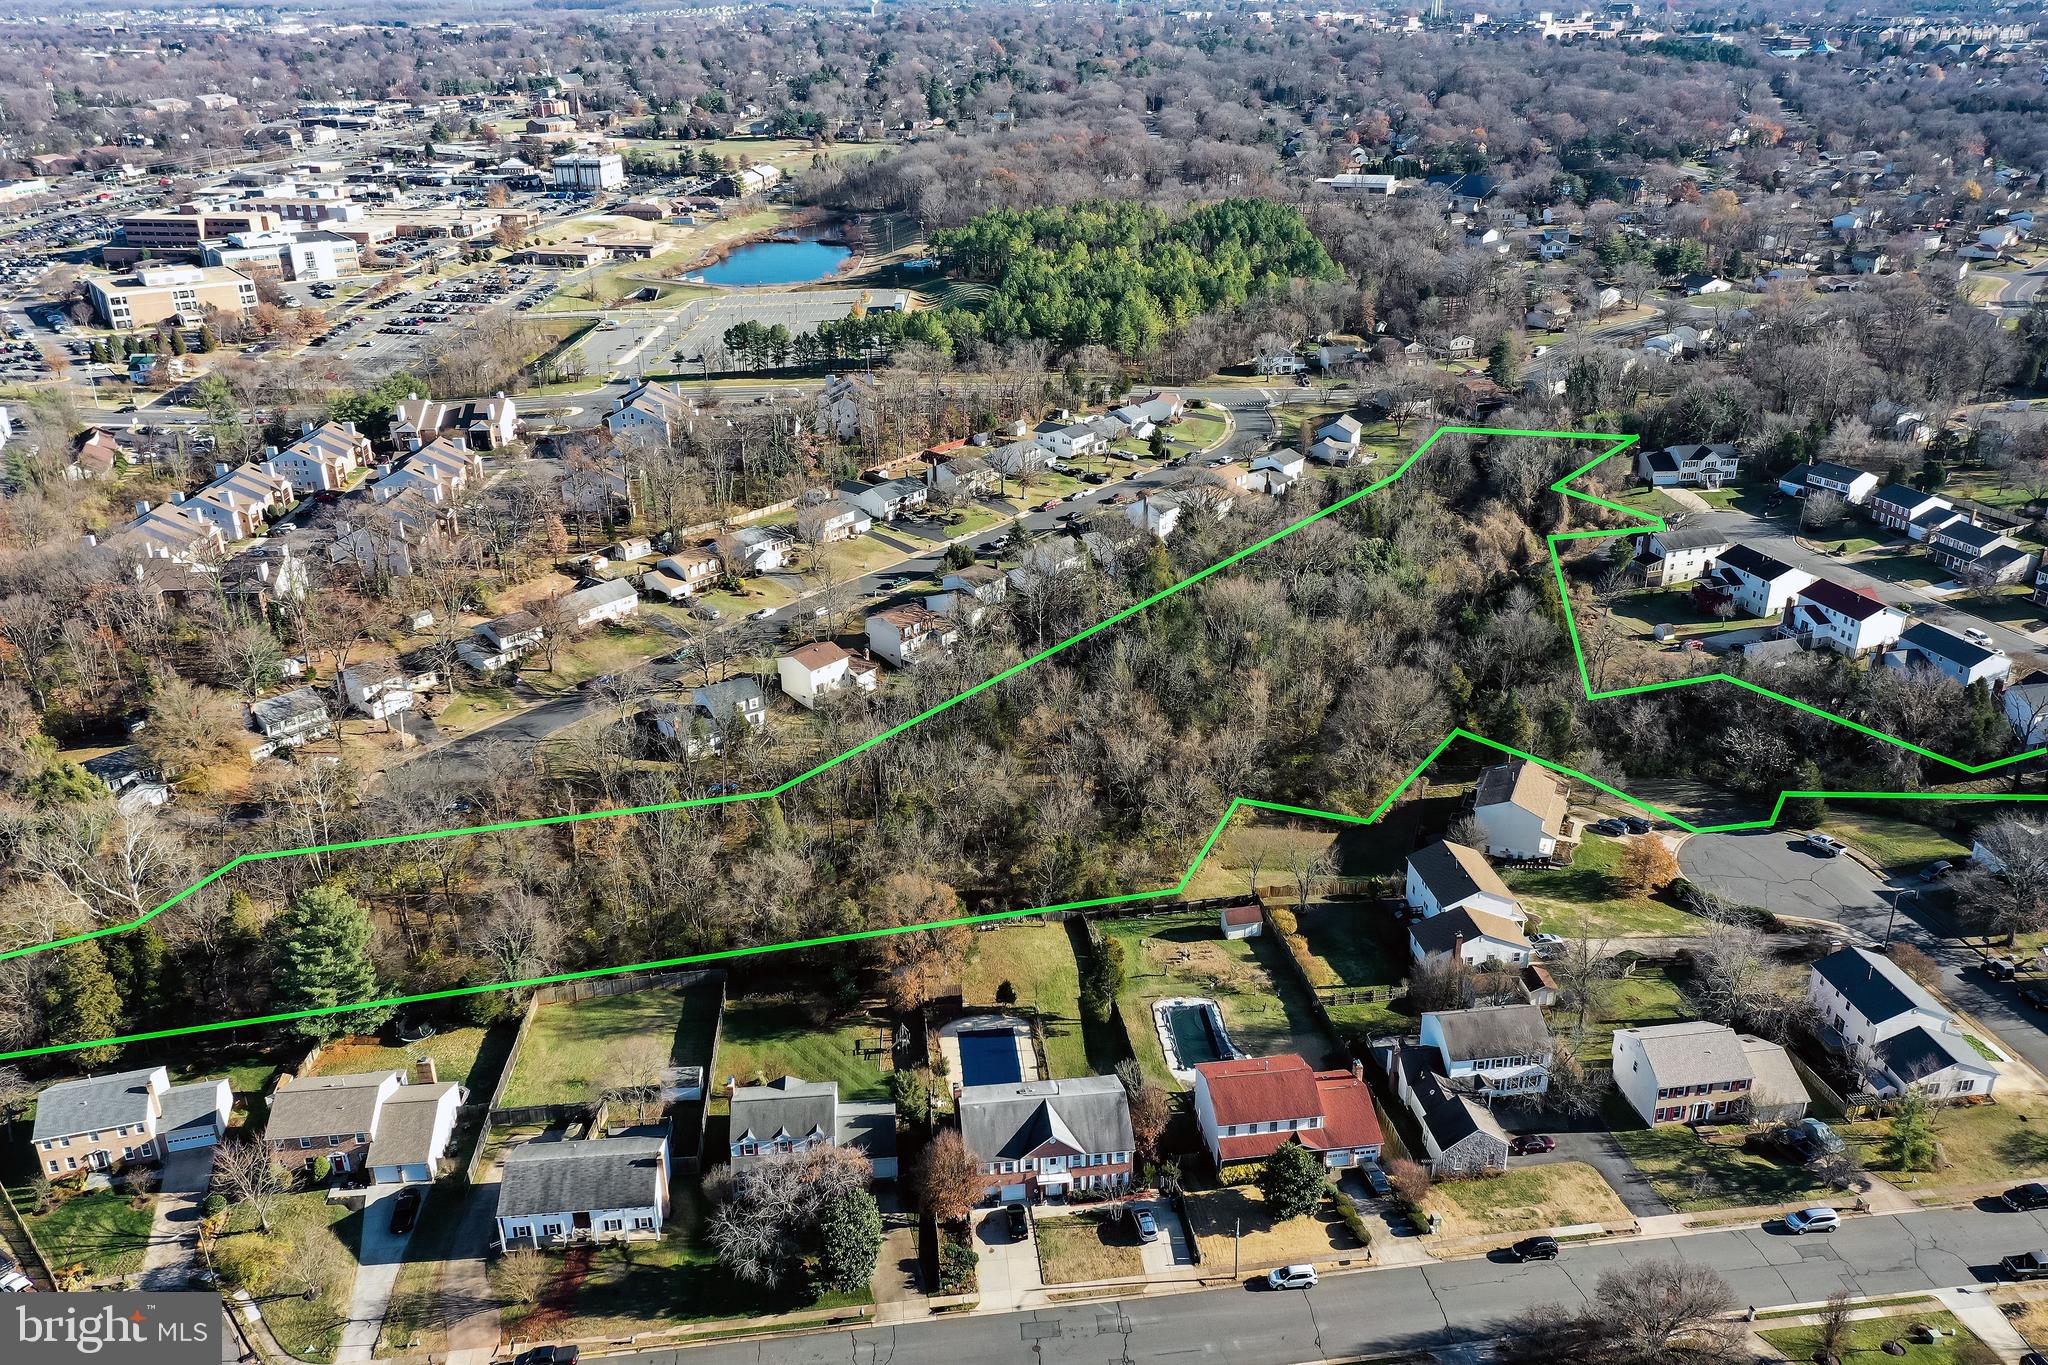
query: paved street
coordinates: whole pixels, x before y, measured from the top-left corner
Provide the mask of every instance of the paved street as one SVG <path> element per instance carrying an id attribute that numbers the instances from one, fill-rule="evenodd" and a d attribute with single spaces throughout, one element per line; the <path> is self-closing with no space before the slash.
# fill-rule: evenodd
<path id="1" fill-rule="evenodd" d="M 1945 924 L 1917 909 L 1919 882 L 1881 878 L 1850 856 L 1829 859 L 1805 850 L 1795 834 L 1781 831 L 1693 835 L 1678 850 L 1684 876 L 1735 904 L 1760 906 L 1774 913 L 1841 924 L 1864 947 L 1883 943 L 1889 924 L 1892 941 L 1912 944 L 1942 966 L 1941 993 L 1993 1035 L 1993 1041 L 2048 1075 L 2048 1036 L 2041 1018 L 2019 1001 L 2015 983 L 1994 981 L 1981 970 L 1981 954 L 1945 936 Z"/>
<path id="2" fill-rule="evenodd" d="M 1717 1269 L 1729 1282 L 1739 1303 L 1765 1308 L 1818 1302 L 1839 1287 L 1861 1296 L 1898 1295 L 1982 1283 L 1999 1257 L 2048 1241 L 2048 1221 L 2038 1215 L 1964 1211 L 1851 1219 L 1833 1236 L 1796 1238 L 1749 1228 L 1671 1238 L 1623 1241 L 1568 1248 L 1556 1263 L 1520 1265 L 1474 1260 L 1329 1277 L 1308 1293 L 1260 1293 L 1240 1287 L 1122 1301 L 1096 1300 L 1022 1313 L 978 1315 L 885 1327 L 644 1352 L 630 1358 L 653 1365 L 886 1365 L 978 1365 L 1129 1362 L 1216 1362 L 1220 1365 L 1290 1365 L 1357 1354 L 1419 1349 L 1507 1333 L 1529 1308 L 1554 1301 L 1578 1308 L 1591 1301 L 1600 1273 L 1670 1256 Z"/>

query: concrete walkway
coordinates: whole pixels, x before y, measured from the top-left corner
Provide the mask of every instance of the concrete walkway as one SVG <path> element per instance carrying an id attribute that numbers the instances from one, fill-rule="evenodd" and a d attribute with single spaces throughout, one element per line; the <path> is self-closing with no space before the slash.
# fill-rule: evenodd
<path id="1" fill-rule="evenodd" d="M 140 1286 L 150 1292 L 170 1292 L 186 1288 L 190 1277 L 198 1268 L 197 1246 L 215 1151 L 209 1147 L 170 1153 L 163 1166 L 161 1188 L 155 1202 L 149 1243 L 145 1246 Z"/>
<path id="2" fill-rule="evenodd" d="M 1935 1297 L 2008 1365 L 2016 1365 L 2028 1354 L 2028 1344 L 1992 1299 L 1982 1291 L 1959 1288 L 1936 1291 Z"/>

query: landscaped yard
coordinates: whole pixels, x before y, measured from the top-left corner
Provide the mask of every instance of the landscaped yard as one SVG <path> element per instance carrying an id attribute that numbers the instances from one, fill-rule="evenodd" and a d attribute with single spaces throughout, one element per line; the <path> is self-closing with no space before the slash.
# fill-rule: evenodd
<path id="1" fill-rule="evenodd" d="M 1609 604 L 1610 619 L 1616 627 L 1639 636 L 1653 636 L 1657 625 L 1675 626 L 1679 635 L 1704 635 L 1726 630 L 1750 628 L 1762 623 L 1759 619 L 1737 617 L 1725 621 L 1697 608 L 1689 592 L 1676 589 L 1651 589 L 1619 595 Z"/>
<path id="2" fill-rule="evenodd" d="M 962 977 L 963 999 L 968 1006 L 996 1006 L 1007 982 L 1011 1001 L 1035 1007 L 1042 1023 L 1047 1066 L 1056 1078 L 1081 1077 L 1109 1069 L 1092 1066 L 1083 1025 L 1078 1013 L 1079 971 L 1068 929 L 1060 924 L 1014 924 L 975 933 Z"/>
<path id="3" fill-rule="evenodd" d="M 1627 1223 L 1631 1215 L 1596 1169 L 1578 1161 L 1521 1166 L 1492 1177 L 1441 1182 L 1432 1186 L 1425 1207 L 1441 1216 L 1439 1232 L 1448 1237 L 1507 1235 L 1586 1223 Z"/>
<path id="4" fill-rule="evenodd" d="M 1680 1212 L 1792 1203 L 1827 1195 L 1825 1187 L 1799 1167 L 1781 1164 L 1742 1150 L 1738 1144 L 1707 1143 L 1682 1124 L 1646 1128 L 1619 1103 L 1609 1103 L 1616 1141 L 1668 1205 Z"/>
<path id="5" fill-rule="evenodd" d="M 1605 937 L 1686 935 L 1697 931 L 1700 921 L 1675 906 L 1621 891 L 1615 884 L 1625 841 L 1587 832 L 1571 867 L 1562 870 L 1508 871 L 1503 878 L 1541 930 L 1571 936 L 1582 934 Z"/>
<path id="6" fill-rule="evenodd" d="M 645 620 L 626 624 L 601 626 L 572 641 L 555 655 L 553 670 L 544 667 L 544 655 L 529 656 L 520 670 L 523 680 L 538 691 L 555 695 L 570 692 L 593 678 L 629 668 L 674 647 L 675 640 Z"/>
<path id="7" fill-rule="evenodd" d="M 1202 1264 L 1216 1274 L 1235 1262 L 1244 1272 L 1297 1263 L 1326 1263 L 1339 1259 L 1361 1259 L 1366 1253 L 1327 1198 L 1316 1212 L 1275 1224 L 1268 1217 L 1261 1194 L 1254 1185 L 1186 1193 L 1188 1227 L 1200 1246 Z M 1241 1229 L 1241 1238 L 1233 1237 Z"/>
<path id="8" fill-rule="evenodd" d="M 2024 585 L 2009 585 L 1983 592 L 1957 596 L 1947 600 L 1956 610 L 1987 620 L 2024 630 L 2033 630 L 2041 624 L 2045 613 L 2042 607 L 2031 599 L 2030 589 Z"/>
<path id="9" fill-rule="evenodd" d="M 604 1084 L 621 1049 L 637 1038 L 650 1037 L 668 1042 L 670 1059 L 677 1064 L 707 1064 L 715 991 L 684 992 L 671 987 L 541 1006 L 529 1030 L 500 1105 L 505 1108 L 589 1103 Z"/>
<path id="10" fill-rule="evenodd" d="M 838 1081 L 840 1101 L 883 1101 L 889 1098 L 885 1073 L 890 1032 L 886 1021 L 865 1015 L 815 1024 L 791 999 L 762 997 L 728 1002 L 712 1077 L 715 1081 L 712 1113 L 727 1112 L 722 1082 L 730 1076 L 740 1085 L 760 1084 L 789 1074 L 810 1081 Z"/>
<path id="11" fill-rule="evenodd" d="M 1639 963 L 1629 975 L 1602 983 L 1596 992 L 1596 1005 L 1589 1018 L 1586 1032 L 1576 1054 L 1589 1063 L 1604 1063 L 1611 1058 L 1612 1033 L 1618 1027 L 1643 1027 L 1695 1019 L 1699 1012 L 1687 1002 L 1679 985 L 1664 968 Z M 1552 1015 L 1555 1026 L 1568 1032 L 1577 1024 L 1572 1012 L 1560 1009 Z"/>
<path id="12" fill-rule="evenodd" d="M 1850 1321 L 1834 1352 L 1844 1365 L 1874 1365 L 1901 1361 L 1906 1365 L 1994 1365 L 2001 1358 L 1947 1311 L 1914 1310 L 1901 1314 Z M 1822 1343 L 1818 1326 L 1808 1325 L 1765 1330 L 1759 1335 L 1789 1361 L 1813 1360 Z M 1907 1331 L 1918 1323 L 1933 1327 L 1939 1333 L 1932 1343 L 1922 1344 L 1907 1341 Z M 1890 1354 L 1882 1348 L 1891 1341 L 1904 1345 L 1903 1354 Z"/>
<path id="13" fill-rule="evenodd" d="M 1866 1167 L 1918 1199 L 1932 1201 L 1974 1188 L 2038 1178 L 2048 1159 L 2048 1098 L 2017 1092 L 1987 1104 L 1938 1108 L 1932 1111 L 1941 1164 L 1938 1170 L 1908 1174 L 1894 1169 L 1879 1143 L 1890 1124 L 1885 1120 L 1847 1125 L 1842 1130 L 1849 1139 L 1866 1141 Z"/>
<path id="14" fill-rule="evenodd" d="M 1831 806 L 1820 828 L 1840 838 L 1890 872 L 1911 868 L 1939 859 L 1959 860 L 1969 856 L 1970 849 L 1936 829 L 1876 812 Z"/>
<path id="15" fill-rule="evenodd" d="M 313 1074 L 333 1076 L 387 1070 L 406 1072 L 410 1081 L 412 1065 L 419 1058 L 432 1058 L 438 1078 L 484 1093 L 473 1098 L 485 1098 L 509 1050 L 514 1030 L 508 1027 L 494 1031 L 483 1027 L 451 1028 L 415 1043 L 388 1046 L 374 1038 L 348 1039 L 327 1045 Z"/>
<path id="16" fill-rule="evenodd" d="M 324 1190 L 282 1197 L 273 1209 L 271 1239 L 283 1249 L 271 1259 L 267 1276 L 248 1287 L 261 1304 L 262 1316 L 280 1345 L 291 1355 L 314 1361 L 333 1360 L 346 1322 L 358 1265 L 362 1213 L 326 1199 Z M 245 1206 L 236 1209 L 228 1234 L 217 1243 L 216 1255 L 232 1264 L 236 1257 L 253 1255 L 256 1247 L 246 1243 L 261 1236 L 254 1216 Z M 315 1297 L 308 1302 L 303 1291 L 312 1287 Z"/>
<path id="17" fill-rule="evenodd" d="M 60 1273 L 79 1265 L 84 1279 L 95 1284 L 139 1272 L 152 1224 L 152 1199 L 134 1199 L 117 1189 L 73 1194 L 62 1188 L 53 1197 L 53 1206 L 43 1214 L 34 1213 L 35 1196 L 31 1188 L 10 1188 L 9 1194 L 35 1241 L 42 1249 L 53 1270 Z"/>
<path id="18" fill-rule="evenodd" d="M 1116 1219 L 1103 1212 L 1080 1213 L 1036 1218 L 1034 1232 L 1042 1278 L 1045 1284 L 1069 1284 L 1142 1276 L 1144 1272 L 1142 1253 L 1135 1239 L 1135 1230 L 1130 1220 Z"/>
<path id="19" fill-rule="evenodd" d="M 1286 949 L 1274 938 L 1223 941 L 1213 912 L 1189 911 L 1156 916 L 1101 921 L 1101 932 L 1124 943 L 1128 980 L 1118 999 L 1133 1053 L 1147 1076 L 1173 1091 L 1181 1088 L 1166 1067 L 1151 1009 L 1154 1001 L 1177 996 L 1205 997 L 1217 1001 L 1233 1044 L 1252 1057 L 1295 1052 L 1314 1065 L 1322 1065 L 1333 1048 L 1309 1012 L 1308 1003 L 1280 956 Z"/>
<path id="20" fill-rule="evenodd" d="M 1324 1003 L 1335 1027 L 1345 1039 L 1361 1046 L 1371 1039 L 1407 1028 L 1408 1020 L 1393 1006 L 1406 975 L 1406 964 L 1398 956 L 1398 931 L 1387 912 L 1360 901 L 1318 901 L 1299 912 L 1276 905 L 1271 916 L 1284 937 L 1293 929 L 1292 945 L 1315 987 L 1389 987 L 1387 998 Z"/>

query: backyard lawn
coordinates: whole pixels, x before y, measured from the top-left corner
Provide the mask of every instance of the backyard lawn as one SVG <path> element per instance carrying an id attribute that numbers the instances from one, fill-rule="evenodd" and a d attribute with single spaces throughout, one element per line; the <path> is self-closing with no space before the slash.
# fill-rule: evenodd
<path id="1" fill-rule="evenodd" d="M 1875 1365 L 1879 1362 L 1902 1362 L 1906 1365 L 1995 1365 L 2002 1357 L 1973 1335 L 1951 1312 L 1916 1310 L 1900 1314 L 1850 1321 L 1834 1352 L 1844 1365 Z M 1789 1361 L 1812 1361 L 1822 1344 L 1818 1326 L 1806 1325 L 1765 1330 L 1759 1335 Z M 1918 1323 L 1939 1329 L 1935 1341 L 1925 1344 L 1908 1342 L 1906 1333 Z M 1886 1343 L 1901 1343 L 1904 1353 L 1894 1354 L 1884 1350 Z"/>
<path id="2" fill-rule="evenodd" d="M 1036 1008 L 1042 1024 L 1047 1065 L 1054 1078 L 1079 1077 L 1098 1073 L 1090 1059 L 1082 1022 L 1078 1015 L 1079 971 L 1068 929 L 1062 924 L 1015 924 L 974 933 L 968 960 L 962 972 L 963 1001 L 970 1007 L 997 1005 L 1005 982 L 1011 987 L 1010 999 Z"/>
<path id="3" fill-rule="evenodd" d="M 1439 1182 L 1431 1187 L 1425 1208 L 1441 1216 L 1439 1232 L 1448 1237 L 1501 1236 L 1587 1223 L 1629 1223 L 1631 1215 L 1596 1169 L 1579 1161 L 1518 1167 L 1488 1178 Z"/>
<path id="4" fill-rule="evenodd" d="M 1587 1030 L 1577 1052 L 1582 1060 L 1601 1064 L 1611 1059 L 1612 1033 L 1619 1027 L 1646 1027 L 1698 1018 L 1698 1012 L 1688 1003 L 1680 987 L 1664 968 L 1639 963 L 1629 975 L 1602 983 L 1595 993 L 1596 1003 L 1589 1016 Z M 1560 1029 L 1568 1032 L 1577 1024 L 1574 1013 L 1561 1009 L 1555 1012 L 1553 1022 Z"/>
<path id="5" fill-rule="evenodd" d="M 1653 637 L 1656 626 L 1670 624 L 1683 636 L 1712 634 L 1719 631 L 1751 628 L 1761 623 L 1760 619 L 1736 617 L 1725 621 L 1696 607 L 1689 592 L 1676 589 L 1651 589 L 1618 595 L 1609 606 L 1610 619 L 1616 627 L 1639 636 Z"/>
<path id="6" fill-rule="evenodd" d="M 1674 906 L 1620 891 L 1615 884 L 1625 842 L 1588 832 L 1571 867 L 1557 870 L 1507 871 L 1503 878 L 1536 922 L 1532 927 L 1569 936 L 1581 934 L 1606 937 L 1686 935 L 1697 931 L 1699 920 Z"/>
<path id="7" fill-rule="evenodd" d="M 889 1097 L 886 1079 L 888 1025 L 882 1020 L 864 1015 L 815 1025 L 787 998 L 762 997 L 728 1002 L 713 1072 L 712 1113 L 729 1112 L 723 1092 L 724 1079 L 731 1076 L 740 1086 L 763 1083 L 788 1075 L 811 1081 L 837 1081 L 840 1101 L 886 1101 Z"/>
<path id="8" fill-rule="evenodd" d="M 1037 1218 L 1033 1230 L 1044 1284 L 1069 1284 L 1143 1276 L 1143 1256 L 1136 1242 L 1134 1225 L 1128 1220 L 1115 1219 L 1100 1211 Z"/>
<path id="9" fill-rule="evenodd" d="M 1939 859 L 1959 860 L 1968 857 L 1971 850 L 1936 829 L 1879 813 L 1831 806 L 1820 828 L 1839 837 L 1889 871 L 1907 869 Z"/>
<path id="10" fill-rule="evenodd" d="M 500 1105 L 506 1109 L 556 1104 L 583 1104 L 592 1101 L 621 1048 L 636 1038 L 651 1037 L 667 1042 L 672 1063 L 700 1065 L 707 1063 L 715 991 L 684 992 L 671 987 L 541 1006 L 534 1017 Z"/>
<path id="11" fill-rule="evenodd" d="M 1280 957 L 1285 947 L 1270 937 L 1223 941 L 1213 912 L 1191 911 L 1157 916 L 1101 921 L 1101 932 L 1124 943 L 1128 979 L 1117 1000 L 1134 1053 L 1146 1075 L 1171 1091 L 1181 1088 L 1166 1067 L 1151 1008 L 1154 1001 L 1179 996 L 1204 997 L 1217 1001 L 1232 1042 L 1243 1053 L 1257 1057 L 1294 1051 L 1314 1065 L 1322 1065 L 1333 1048 L 1309 1012 L 1308 1003 Z"/>
<path id="12" fill-rule="evenodd" d="M 405 1072 L 410 1082 L 412 1063 L 422 1057 L 434 1060 L 439 1081 L 451 1081 L 480 1093 L 472 1098 L 486 1099 L 511 1046 L 513 1031 L 509 1026 L 494 1031 L 484 1027 L 451 1028 L 416 1043 L 388 1046 L 374 1038 L 346 1039 L 326 1046 L 313 1074 L 331 1076 L 390 1070 Z"/>
<path id="13" fill-rule="evenodd" d="M 1187 1193 L 1185 1201 L 1188 1226 L 1199 1244 L 1202 1264 L 1218 1274 L 1235 1259 L 1241 1270 L 1250 1271 L 1297 1263 L 1326 1263 L 1339 1259 L 1362 1259 L 1366 1252 L 1349 1230 L 1328 1197 L 1315 1212 L 1274 1224 L 1267 1215 L 1262 1196 L 1254 1185 Z M 1241 1229 L 1241 1238 L 1234 1239 L 1233 1233 Z"/>
<path id="14" fill-rule="evenodd" d="M 1292 942 L 1312 984 L 1317 987 L 1390 987 L 1389 998 L 1343 1003 L 1327 1002 L 1325 1007 L 1341 1036 L 1357 1044 L 1407 1028 L 1408 1019 L 1395 1008 L 1394 999 L 1406 978 L 1405 964 L 1389 948 L 1389 938 L 1399 939 L 1392 916 L 1361 901 L 1316 901 L 1300 912 L 1275 906 L 1271 917 L 1284 936 L 1292 926 Z"/>
<path id="15" fill-rule="evenodd" d="M 83 1278 L 94 1283 L 117 1279 L 140 1270 L 152 1223 L 151 1199 L 134 1200 L 119 1190 L 102 1190 L 68 1195 L 61 1189 L 53 1198 L 53 1206 L 44 1214 L 34 1214 L 34 1191 L 24 1187 L 8 1191 L 36 1243 L 40 1246 L 54 1271 L 61 1272 L 74 1265 L 82 1266 Z"/>

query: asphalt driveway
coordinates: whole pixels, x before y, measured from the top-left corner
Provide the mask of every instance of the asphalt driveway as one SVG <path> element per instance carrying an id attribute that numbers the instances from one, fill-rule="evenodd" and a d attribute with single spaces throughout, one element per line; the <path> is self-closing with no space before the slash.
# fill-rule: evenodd
<path id="1" fill-rule="evenodd" d="M 1509 1157 L 1509 1168 L 1577 1161 L 1596 1169 L 1631 1214 L 1639 1219 L 1665 1215 L 1673 1212 L 1620 1147 L 1598 1113 L 1573 1120 L 1541 1112 L 1525 1114 L 1503 1112 L 1497 1116 L 1509 1133 L 1544 1133 L 1553 1137 L 1557 1145 L 1551 1152 Z"/>

